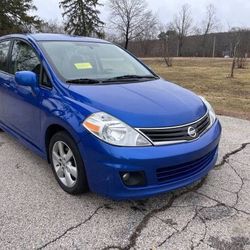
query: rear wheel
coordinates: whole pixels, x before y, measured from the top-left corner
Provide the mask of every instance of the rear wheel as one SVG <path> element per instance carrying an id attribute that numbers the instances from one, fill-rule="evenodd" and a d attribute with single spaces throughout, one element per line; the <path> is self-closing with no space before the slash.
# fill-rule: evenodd
<path id="1" fill-rule="evenodd" d="M 49 151 L 51 163 L 54 175 L 62 189 L 66 192 L 70 194 L 80 194 L 88 191 L 88 187 L 86 175 L 84 165 L 80 153 L 76 144 L 72 138 L 65 132 L 62 131 L 55 134 L 51 139 L 49 147 Z"/>

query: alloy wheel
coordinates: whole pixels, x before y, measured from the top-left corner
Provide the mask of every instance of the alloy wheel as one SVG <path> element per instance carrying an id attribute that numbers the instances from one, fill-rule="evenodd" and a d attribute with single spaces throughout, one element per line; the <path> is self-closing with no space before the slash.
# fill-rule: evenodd
<path id="1" fill-rule="evenodd" d="M 76 161 L 73 153 L 69 146 L 64 142 L 62 141 L 57 141 L 54 145 L 52 151 L 52 156 L 53 166 L 58 177 L 62 184 L 69 188 L 71 188 L 76 184 L 78 173 Z"/>

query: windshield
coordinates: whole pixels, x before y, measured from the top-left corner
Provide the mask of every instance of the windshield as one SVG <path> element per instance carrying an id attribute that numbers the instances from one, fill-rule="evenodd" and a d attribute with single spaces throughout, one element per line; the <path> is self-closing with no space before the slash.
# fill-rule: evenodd
<path id="1" fill-rule="evenodd" d="M 44 41 L 40 43 L 52 65 L 64 81 L 80 83 L 81 80 L 88 80 L 88 83 L 94 83 L 94 81 L 100 81 L 120 80 L 139 79 L 146 77 L 149 79 L 155 78 L 155 76 L 142 64 L 122 49 L 115 45 L 106 43 L 77 42 L 67 41 Z"/>

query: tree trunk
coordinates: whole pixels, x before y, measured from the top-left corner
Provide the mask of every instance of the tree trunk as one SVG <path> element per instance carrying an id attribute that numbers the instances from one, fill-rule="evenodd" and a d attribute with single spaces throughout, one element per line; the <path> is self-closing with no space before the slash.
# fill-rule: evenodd
<path id="1" fill-rule="evenodd" d="M 172 59 L 170 58 L 169 51 L 169 39 L 163 39 L 163 49 L 164 53 L 163 54 L 164 60 L 167 66 L 168 67 L 172 67 Z"/>
<path id="2" fill-rule="evenodd" d="M 180 39 L 178 45 L 178 57 L 182 57 L 182 51 L 183 43 L 183 39 Z"/>
<path id="3" fill-rule="evenodd" d="M 236 60 L 235 56 L 233 59 L 231 70 L 231 74 L 230 77 L 233 78 L 234 76 L 234 72 Z"/>
<path id="4" fill-rule="evenodd" d="M 128 46 L 129 40 L 126 36 L 125 44 L 124 48 L 127 49 L 128 49 Z"/>
<path id="5" fill-rule="evenodd" d="M 240 42 L 237 42 L 234 47 L 233 56 L 233 60 L 231 69 L 231 73 L 230 77 L 233 78 L 234 76 L 234 71 L 236 63 L 236 56 L 239 43 Z"/>
<path id="6" fill-rule="evenodd" d="M 125 45 L 124 47 L 127 51 L 128 47 L 129 39 L 130 23 L 130 20 L 128 20 L 126 28 L 125 39 Z"/>

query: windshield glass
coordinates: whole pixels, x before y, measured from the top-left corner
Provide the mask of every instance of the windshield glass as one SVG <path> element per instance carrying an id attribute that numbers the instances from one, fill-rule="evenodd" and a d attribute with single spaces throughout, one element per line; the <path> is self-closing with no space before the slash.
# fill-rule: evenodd
<path id="1" fill-rule="evenodd" d="M 129 76 L 139 79 L 144 76 L 151 78 L 155 76 L 150 71 L 134 58 L 126 52 L 117 46 L 112 44 L 104 43 L 79 42 L 65 41 L 44 41 L 40 43 L 48 58 L 59 75 L 62 77 L 64 81 L 78 80 L 99 80 L 112 79 L 125 76 L 126 77 L 121 79 L 128 79 Z"/>

